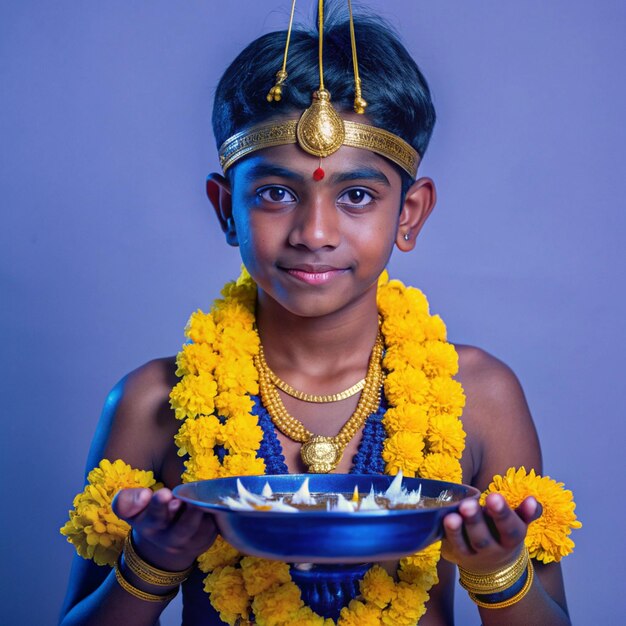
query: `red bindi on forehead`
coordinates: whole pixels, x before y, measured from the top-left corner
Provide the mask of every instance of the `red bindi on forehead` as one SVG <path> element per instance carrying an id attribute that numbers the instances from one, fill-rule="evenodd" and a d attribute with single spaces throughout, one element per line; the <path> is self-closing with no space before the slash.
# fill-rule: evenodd
<path id="1" fill-rule="evenodd" d="M 324 169 L 320 166 L 313 173 L 313 179 L 316 181 L 320 181 L 324 178 L 325 174 L 325 173 Z"/>

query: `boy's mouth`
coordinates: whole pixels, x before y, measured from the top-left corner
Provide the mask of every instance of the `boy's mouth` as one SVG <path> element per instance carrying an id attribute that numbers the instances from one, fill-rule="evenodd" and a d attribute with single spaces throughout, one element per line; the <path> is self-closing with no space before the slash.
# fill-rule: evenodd
<path id="1" fill-rule="evenodd" d="M 309 285 L 322 285 L 327 283 L 347 271 L 345 268 L 338 268 L 326 265 L 303 265 L 292 267 L 282 267 L 281 269 L 294 278 Z"/>

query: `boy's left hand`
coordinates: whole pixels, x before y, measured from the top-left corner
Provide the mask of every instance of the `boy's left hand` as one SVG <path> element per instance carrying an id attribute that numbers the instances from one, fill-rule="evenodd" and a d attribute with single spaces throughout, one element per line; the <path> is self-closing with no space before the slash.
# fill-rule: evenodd
<path id="1" fill-rule="evenodd" d="M 528 497 L 514 510 L 510 508 L 501 494 L 488 494 L 484 507 L 480 506 L 477 500 L 465 500 L 460 504 L 458 513 L 452 513 L 443 518 L 444 538 L 442 546 L 442 555 L 445 559 L 473 572 L 480 573 L 490 573 L 507 566 L 513 562 L 522 548 L 529 524 L 541 515 L 541 506 L 534 497 Z"/>

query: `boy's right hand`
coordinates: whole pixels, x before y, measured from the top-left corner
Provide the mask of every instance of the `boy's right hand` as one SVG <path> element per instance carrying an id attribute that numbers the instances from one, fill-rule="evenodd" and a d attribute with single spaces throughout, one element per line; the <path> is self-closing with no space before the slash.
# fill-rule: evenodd
<path id="1" fill-rule="evenodd" d="M 128 488 L 117 493 L 112 503 L 113 513 L 131 525 L 133 536 L 133 543 L 139 555 L 155 567 L 168 571 L 182 571 L 191 566 L 197 557 L 208 549 L 213 543 L 217 535 L 217 531 L 213 516 L 174 497 L 170 489 L 164 488 L 154 492 L 146 488 Z"/>

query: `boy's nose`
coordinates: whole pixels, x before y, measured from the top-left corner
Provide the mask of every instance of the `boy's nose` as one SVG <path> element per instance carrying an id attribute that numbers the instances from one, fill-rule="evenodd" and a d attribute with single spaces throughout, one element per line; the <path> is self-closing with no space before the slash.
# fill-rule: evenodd
<path id="1" fill-rule="evenodd" d="M 302 246 L 312 250 L 316 250 L 326 247 L 334 248 L 338 246 L 340 239 L 339 221 L 340 217 L 336 208 L 321 200 L 315 199 L 308 203 L 303 203 L 298 207 L 294 224 L 289 237 L 289 243 L 294 247 Z"/>

